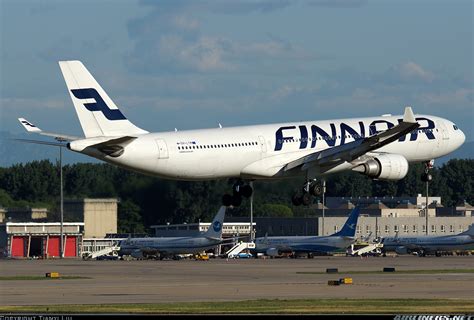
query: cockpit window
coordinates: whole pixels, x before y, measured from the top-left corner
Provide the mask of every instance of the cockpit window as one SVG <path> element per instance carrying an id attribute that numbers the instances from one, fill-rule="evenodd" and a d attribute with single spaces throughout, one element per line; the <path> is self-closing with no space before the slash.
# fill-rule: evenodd
<path id="1" fill-rule="evenodd" d="M 455 125 L 453 125 L 454 130 L 458 130 L 458 127 Z"/>

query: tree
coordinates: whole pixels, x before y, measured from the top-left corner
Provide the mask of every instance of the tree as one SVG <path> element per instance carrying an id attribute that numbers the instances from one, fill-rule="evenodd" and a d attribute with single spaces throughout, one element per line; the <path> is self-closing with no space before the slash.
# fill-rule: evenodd
<path id="1" fill-rule="evenodd" d="M 145 229 L 143 225 L 142 218 L 140 211 L 140 207 L 130 200 L 125 201 L 120 203 L 118 209 L 118 233 L 144 233 Z"/>
<path id="2" fill-rule="evenodd" d="M 293 217 L 293 213 L 291 209 L 288 206 L 280 204 L 272 204 L 268 203 L 258 207 L 255 213 L 256 216 L 265 217 L 265 216 L 270 217 Z"/>

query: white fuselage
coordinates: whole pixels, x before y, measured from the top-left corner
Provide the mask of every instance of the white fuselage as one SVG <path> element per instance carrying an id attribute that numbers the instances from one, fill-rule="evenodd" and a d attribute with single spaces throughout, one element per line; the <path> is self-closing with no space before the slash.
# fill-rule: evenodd
<path id="1" fill-rule="evenodd" d="M 125 168 L 151 175 L 176 180 L 207 180 L 232 177 L 248 179 L 270 179 L 304 174 L 300 169 L 283 172 L 282 168 L 285 164 L 315 152 L 367 137 L 398 124 L 403 116 L 381 116 L 379 117 L 275 124 L 152 133 L 140 135 L 134 140 L 125 146 L 123 154 L 117 157 L 105 156 L 96 153 L 90 155 Z M 419 129 L 375 151 L 377 153 L 386 153 L 402 155 L 409 162 L 418 162 L 427 161 L 447 154 L 458 148 L 465 141 L 465 136 L 451 121 L 434 116 L 418 115 L 416 119 L 420 125 Z M 353 162 L 345 162 L 327 171 L 314 171 L 312 175 L 320 175 L 354 168 L 357 164 Z M 79 148 L 70 149 L 84 153 L 89 153 Z"/>
<path id="2" fill-rule="evenodd" d="M 474 249 L 474 237 L 466 234 L 459 234 L 461 235 L 443 236 L 429 236 L 407 237 L 389 237 L 382 239 L 383 247 L 383 251 L 396 251 L 400 248 L 405 248 L 411 251 L 416 251 L 422 249 L 427 252 L 446 251 L 463 250 Z"/>
<path id="3" fill-rule="evenodd" d="M 297 236 L 285 237 L 279 237 L 257 238 L 255 242 L 256 246 L 255 252 L 266 252 L 272 249 L 278 250 L 280 252 L 330 252 L 346 248 L 352 244 L 355 240 L 355 237 L 330 236 Z"/>
<path id="4" fill-rule="evenodd" d="M 210 239 L 203 237 L 164 237 L 162 238 L 135 238 L 122 241 L 120 245 L 120 254 L 131 255 L 134 251 L 149 252 L 157 252 L 163 254 L 192 254 L 201 252 L 213 248 L 222 242 L 220 239 Z"/>

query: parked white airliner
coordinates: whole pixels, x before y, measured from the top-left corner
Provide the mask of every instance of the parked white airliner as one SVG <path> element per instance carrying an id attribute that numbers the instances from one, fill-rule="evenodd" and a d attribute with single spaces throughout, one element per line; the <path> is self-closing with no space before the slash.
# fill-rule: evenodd
<path id="1" fill-rule="evenodd" d="M 68 149 L 132 170 L 146 174 L 174 180 L 207 180 L 225 178 L 236 178 L 232 195 L 224 195 L 223 200 L 224 205 L 240 205 L 243 196 L 251 196 L 252 188 L 244 182 L 260 179 L 277 179 L 300 175 L 305 178 L 303 193 L 293 196 L 294 204 L 309 203 L 311 194 L 317 194 L 320 189 L 315 179 L 327 174 L 348 170 L 354 170 L 375 179 L 399 180 L 406 176 L 410 162 L 426 162 L 449 153 L 461 146 L 465 140 L 463 132 L 449 120 L 429 115 L 414 115 L 411 107 L 406 107 L 403 116 L 386 115 L 375 117 L 287 123 L 152 133 L 137 127 L 128 120 L 80 61 L 60 61 L 59 64 L 85 136 L 80 137 L 44 132 L 24 118 L 18 118 L 27 131 L 52 136 L 61 141 L 67 141 Z"/>
<path id="2" fill-rule="evenodd" d="M 447 251 L 447 252 L 459 250 L 470 250 L 474 249 L 474 223 L 467 228 L 469 229 L 456 235 L 438 236 L 416 236 L 398 237 L 398 233 L 396 237 L 384 237 L 381 242 L 383 246 L 382 252 L 394 251 L 398 254 L 410 254 L 415 252 L 420 256 L 424 256 L 427 254 L 435 254 L 436 256 L 440 256 L 442 252 Z"/>

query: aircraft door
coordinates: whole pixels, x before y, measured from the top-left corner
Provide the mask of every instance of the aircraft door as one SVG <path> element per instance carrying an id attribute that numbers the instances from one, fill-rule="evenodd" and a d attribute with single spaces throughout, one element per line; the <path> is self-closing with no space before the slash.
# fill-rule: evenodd
<path id="1" fill-rule="evenodd" d="M 442 139 L 445 140 L 449 140 L 449 133 L 444 122 L 442 121 L 438 121 L 438 125 L 442 134 Z"/>
<path id="2" fill-rule="evenodd" d="M 267 149 L 265 139 L 263 136 L 259 136 L 259 140 L 261 148 L 263 153 L 266 153 L 267 151 Z"/>
<path id="3" fill-rule="evenodd" d="M 166 142 L 162 139 L 155 139 L 156 143 L 158 147 L 158 159 L 167 159 L 169 156 L 167 147 Z"/>
<path id="4" fill-rule="evenodd" d="M 445 123 L 442 120 L 437 122 L 439 129 L 441 133 L 441 138 L 438 137 L 438 148 L 439 152 L 443 152 L 448 148 L 449 144 L 449 133 Z"/>

